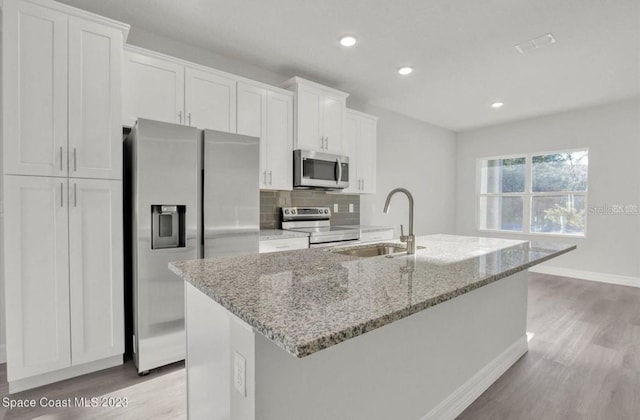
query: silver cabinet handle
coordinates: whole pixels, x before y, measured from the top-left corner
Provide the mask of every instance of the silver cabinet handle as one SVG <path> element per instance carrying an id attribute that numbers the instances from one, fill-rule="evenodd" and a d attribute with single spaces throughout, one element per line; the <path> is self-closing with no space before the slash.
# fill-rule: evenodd
<path id="1" fill-rule="evenodd" d="M 191 112 L 189 112 L 188 115 L 188 125 L 190 126 L 192 125 L 191 120 L 192 120 L 191 117 Z"/>
<path id="2" fill-rule="evenodd" d="M 179 124 L 182 124 L 182 111 L 179 111 L 178 115 L 179 117 Z"/>
<path id="3" fill-rule="evenodd" d="M 269 185 L 272 185 L 272 171 L 269 171 Z"/>
<path id="4" fill-rule="evenodd" d="M 74 207 L 77 207 L 77 185 L 78 184 L 74 183 Z"/>
<path id="5" fill-rule="evenodd" d="M 60 186 L 60 206 L 62 209 L 63 205 L 63 184 L 61 181 Z"/>
<path id="6" fill-rule="evenodd" d="M 267 173 L 266 169 L 263 173 L 263 184 L 266 185 L 267 185 Z"/>
<path id="7" fill-rule="evenodd" d="M 63 149 L 61 145 L 59 149 L 60 159 L 60 171 L 63 171 Z"/>
<path id="8" fill-rule="evenodd" d="M 326 147 L 325 145 L 325 150 L 328 150 L 329 149 L 328 142 L 329 138 L 328 140 L 328 135 L 326 138 L 325 136 Z"/>
<path id="9" fill-rule="evenodd" d="M 74 168 L 74 172 L 78 171 L 77 170 L 77 152 L 75 146 L 73 149 Z"/>
<path id="10" fill-rule="evenodd" d="M 324 136 L 322 136 L 321 139 L 321 149 L 325 150 L 324 149 Z"/>

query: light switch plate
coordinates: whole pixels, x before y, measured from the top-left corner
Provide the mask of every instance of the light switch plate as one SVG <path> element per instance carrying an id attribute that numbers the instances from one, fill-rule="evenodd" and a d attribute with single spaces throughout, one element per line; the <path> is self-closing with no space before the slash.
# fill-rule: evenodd
<path id="1" fill-rule="evenodd" d="M 349 203 L 349 213 L 353 213 L 354 211 L 354 205 L 353 203 Z"/>
<path id="2" fill-rule="evenodd" d="M 236 352 L 234 352 L 234 365 L 233 376 L 234 388 L 244 397 L 246 397 L 246 360 L 243 356 Z"/>
<path id="3" fill-rule="evenodd" d="M 338 209 L 339 207 L 337 203 L 334 203 L 333 207 L 333 211 L 334 213 L 338 213 Z"/>

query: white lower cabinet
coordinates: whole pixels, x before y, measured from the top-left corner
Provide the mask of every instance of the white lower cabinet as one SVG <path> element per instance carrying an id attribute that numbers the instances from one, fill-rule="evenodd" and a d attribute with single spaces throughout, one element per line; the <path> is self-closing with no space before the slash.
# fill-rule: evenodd
<path id="1" fill-rule="evenodd" d="M 51 178 L 4 175 L 5 209 L 4 244 L 7 357 L 7 378 L 9 382 L 71 366 L 70 339 L 68 216 L 67 194 L 68 187 L 66 178 Z"/>
<path id="2" fill-rule="evenodd" d="M 124 352 L 124 331 L 122 237 L 122 182 L 118 181 L 4 175 L 5 210 L 5 277 L 7 356 L 7 378 L 10 383 L 63 369 L 120 355 Z"/>
<path id="3" fill-rule="evenodd" d="M 122 249 L 123 240 L 122 185 L 121 181 L 108 181 L 84 179 L 69 179 L 69 248 L 71 331 L 71 359 L 73 365 L 89 362 L 123 353 L 124 349 L 123 254 Z"/>
<path id="4" fill-rule="evenodd" d="M 306 237 L 299 238 L 291 238 L 279 239 L 259 240 L 259 253 L 267 253 L 309 248 L 309 239 Z"/>

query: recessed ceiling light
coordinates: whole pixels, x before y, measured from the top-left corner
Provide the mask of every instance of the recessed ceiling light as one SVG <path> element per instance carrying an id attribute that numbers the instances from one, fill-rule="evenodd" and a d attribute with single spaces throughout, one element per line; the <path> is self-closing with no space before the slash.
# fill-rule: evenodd
<path id="1" fill-rule="evenodd" d="M 408 66 L 404 66 L 406 67 L 401 67 L 398 69 L 398 73 L 401 75 L 407 75 L 412 73 L 413 72 L 413 68 Z"/>
<path id="2" fill-rule="evenodd" d="M 346 47 L 350 47 L 356 44 L 357 43 L 357 39 L 353 36 L 348 35 L 346 36 L 341 37 L 339 41 L 341 45 Z"/>
<path id="3" fill-rule="evenodd" d="M 491 104 L 491 107 L 496 109 L 499 108 L 503 107 L 504 103 L 502 102 L 495 102 Z"/>

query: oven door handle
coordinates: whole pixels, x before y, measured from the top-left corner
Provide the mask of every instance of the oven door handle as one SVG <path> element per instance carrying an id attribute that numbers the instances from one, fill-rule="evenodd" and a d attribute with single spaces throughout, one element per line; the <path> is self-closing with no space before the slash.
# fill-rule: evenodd
<path id="1" fill-rule="evenodd" d="M 340 158 L 337 158 L 338 173 L 336 183 L 339 185 L 342 179 L 342 167 Z"/>

